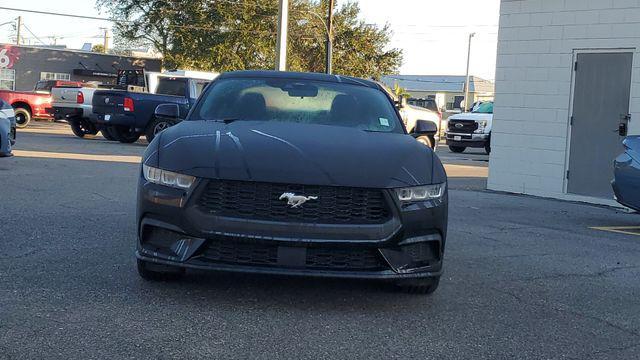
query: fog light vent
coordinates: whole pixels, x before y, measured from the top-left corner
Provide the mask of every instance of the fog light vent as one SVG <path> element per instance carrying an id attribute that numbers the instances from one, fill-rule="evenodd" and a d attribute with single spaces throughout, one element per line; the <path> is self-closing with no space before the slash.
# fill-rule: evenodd
<path id="1" fill-rule="evenodd" d="M 161 254 L 172 260 L 185 261 L 195 254 L 206 240 L 193 238 L 168 230 L 152 226 L 147 226 L 143 231 L 142 244 L 142 248 L 147 251 Z"/>
<path id="2" fill-rule="evenodd" d="M 425 242 L 412 244 L 401 247 L 402 251 L 406 253 L 410 257 L 412 261 L 412 265 L 416 267 L 423 266 L 427 266 L 431 263 L 438 260 L 439 256 L 439 243 L 434 241 L 429 242 Z"/>

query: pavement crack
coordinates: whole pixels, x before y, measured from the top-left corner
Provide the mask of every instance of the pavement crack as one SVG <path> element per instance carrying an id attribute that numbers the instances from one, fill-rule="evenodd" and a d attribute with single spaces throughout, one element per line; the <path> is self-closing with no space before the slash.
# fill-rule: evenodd
<path id="1" fill-rule="evenodd" d="M 11 256 L 6 256 L 0 257 L 0 260 L 15 259 L 19 259 L 28 257 L 33 255 L 39 252 L 45 250 L 41 248 L 37 248 L 26 252 Z"/>
<path id="2" fill-rule="evenodd" d="M 604 350 L 601 350 L 597 351 L 587 354 L 585 354 L 586 356 L 591 357 L 597 355 L 601 355 L 614 351 L 623 351 L 631 349 L 636 347 L 640 347 L 640 343 L 630 344 L 632 345 L 622 346 L 611 346 Z M 583 359 L 586 357 L 584 356 L 580 357 L 572 358 L 573 359 Z"/>
<path id="3" fill-rule="evenodd" d="M 586 319 L 597 321 L 617 330 L 637 338 L 640 338 L 640 333 L 637 331 L 623 327 L 608 320 L 598 317 L 569 309 L 565 309 L 560 307 L 527 300 L 526 298 L 514 293 L 503 289 L 493 287 L 489 287 L 490 289 L 513 298 L 520 304 L 551 310 L 557 312 L 569 314 Z M 640 345 L 640 344 L 629 346 L 630 348 L 636 346 Z M 612 348 L 609 351 L 618 349 Z"/>
<path id="4" fill-rule="evenodd" d="M 105 200 L 111 200 L 111 199 L 97 192 L 93 192 L 92 194 L 96 195 L 101 198 Z"/>
<path id="5" fill-rule="evenodd" d="M 606 269 L 593 273 L 574 273 L 556 274 L 534 277 L 514 279 L 510 281 L 522 281 L 529 282 L 527 281 L 548 280 L 570 278 L 593 278 L 602 277 L 621 270 L 627 270 L 640 268 L 639 264 L 632 266 L 624 266 L 614 267 Z"/>

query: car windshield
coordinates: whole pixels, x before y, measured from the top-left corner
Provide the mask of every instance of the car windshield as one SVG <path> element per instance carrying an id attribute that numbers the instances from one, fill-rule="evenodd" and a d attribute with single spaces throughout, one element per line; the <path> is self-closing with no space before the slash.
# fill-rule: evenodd
<path id="1" fill-rule="evenodd" d="M 191 115 L 190 120 L 247 120 L 289 122 L 338 126 L 357 128 L 368 131 L 403 133 L 403 129 L 392 104 L 382 91 L 364 86 L 318 81 L 295 79 L 281 79 L 261 78 L 259 79 L 224 79 L 216 81 L 205 93 Z"/>
<path id="2" fill-rule="evenodd" d="M 494 105 L 493 102 L 486 102 L 478 105 L 472 112 L 473 113 L 478 113 L 493 114 L 493 109 Z"/>

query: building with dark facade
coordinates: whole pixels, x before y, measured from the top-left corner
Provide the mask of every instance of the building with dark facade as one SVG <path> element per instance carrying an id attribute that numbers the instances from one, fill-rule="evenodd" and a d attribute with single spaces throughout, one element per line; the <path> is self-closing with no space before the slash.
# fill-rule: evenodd
<path id="1" fill-rule="evenodd" d="M 118 69 L 144 69 L 148 71 L 160 72 L 162 67 L 162 59 L 129 57 L 74 50 L 0 44 L 0 89 L 16 90 L 21 91 L 32 90 L 37 82 L 41 80 L 65 80 L 86 82 L 91 81 L 96 81 L 107 84 L 115 82 Z"/>

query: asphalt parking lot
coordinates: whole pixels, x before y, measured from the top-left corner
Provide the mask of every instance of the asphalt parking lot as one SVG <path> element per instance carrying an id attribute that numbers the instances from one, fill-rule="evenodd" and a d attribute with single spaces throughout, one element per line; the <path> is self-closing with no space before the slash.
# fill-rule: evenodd
<path id="1" fill-rule="evenodd" d="M 640 227 L 640 217 L 614 209 L 483 191 L 487 169 L 486 155 L 479 153 L 451 154 L 442 146 L 439 151 L 451 178 L 449 234 L 443 280 L 437 292 L 429 297 L 395 293 L 379 283 L 193 272 L 180 282 L 156 283 L 141 281 L 134 269 L 136 163 L 144 150 L 145 143 L 125 145 L 96 138 L 92 140 L 75 139 L 64 125 L 39 123 L 19 133 L 15 157 L 0 161 L 0 359 L 93 358 L 133 359 L 204 358 L 507 359 L 637 359 L 640 352 L 640 236 L 630 231 L 617 232 L 605 231 L 611 227 Z"/>

